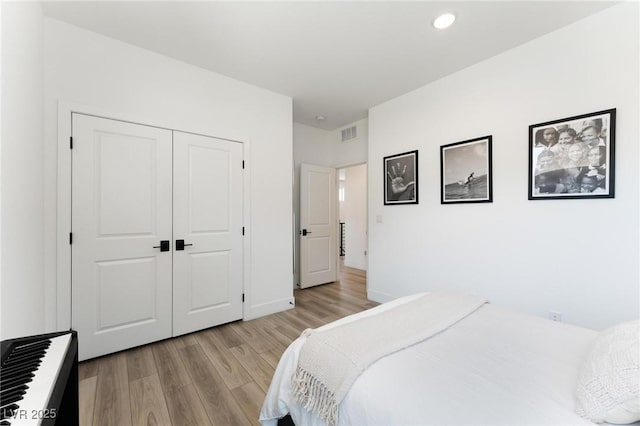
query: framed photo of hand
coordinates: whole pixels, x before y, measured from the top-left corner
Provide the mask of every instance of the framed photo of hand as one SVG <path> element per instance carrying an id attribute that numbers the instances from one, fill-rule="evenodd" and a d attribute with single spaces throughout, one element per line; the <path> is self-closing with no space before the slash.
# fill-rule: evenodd
<path id="1" fill-rule="evenodd" d="M 383 160 L 384 180 L 384 205 L 407 204 L 418 204 L 418 150 L 412 151 L 385 157 Z"/>

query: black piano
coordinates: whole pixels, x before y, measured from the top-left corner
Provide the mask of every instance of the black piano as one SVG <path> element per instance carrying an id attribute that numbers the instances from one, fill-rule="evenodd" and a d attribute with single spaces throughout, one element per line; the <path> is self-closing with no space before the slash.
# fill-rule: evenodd
<path id="1" fill-rule="evenodd" d="M 1 342 L 0 387 L 0 426 L 9 425 L 79 425 L 78 387 L 78 355 L 77 332 L 67 331 L 6 340 Z"/>

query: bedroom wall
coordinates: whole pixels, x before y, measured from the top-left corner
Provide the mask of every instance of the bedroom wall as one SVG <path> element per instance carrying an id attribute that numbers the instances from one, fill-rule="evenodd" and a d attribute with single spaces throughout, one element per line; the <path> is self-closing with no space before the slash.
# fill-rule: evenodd
<path id="1" fill-rule="evenodd" d="M 251 217 L 246 237 L 251 239 L 251 253 L 245 253 L 245 262 L 251 263 L 249 276 L 245 275 L 245 319 L 289 308 L 292 295 L 292 194 L 291 190 L 292 138 L 292 102 L 291 98 L 207 71 L 134 46 L 123 43 L 50 18 L 45 18 L 45 218 L 45 232 L 47 314 L 48 324 L 55 324 L 56 258 L 56 196 L 57 102 L 61 101 L 83 105 L 175 129 L 249 142 L 250 154 L 245 157 L 251 184 L 250 205 Z"/>
<path id="2" fill-rule="evenodd" d="M 43 58 L 43 14 L 39 2 L 1 2 L 2 21 L 1 114 L 2 131 L 0 193 L 1 215 L 0 226 L 2 230 L 0 281 L 0 340 L 42 332 L 44 327 L 43 254 L 43 120 Z"/>
<path id="3" fill-rule="evenodd" d="M 365 163 L 367 161 L 368 143 L 368 119 L 366 118 L 361 120 L 354 122 L 330 132 L 331 154 L 334 166 L 338 167 L 342 167 Z M 352 126 L 357 126 L 357 137 L 343 142 L 341 140 L 341 130 Z"/>
<path id="4" fill-rule="evenodd" d="M 460 290 L 486 296 L 495 304 L 546 317 L 549 311 L 562 312 L 566 322 L 599 330 L 615 323 L 640 317 L 639 236 L 639 60 L 638 3 L 623 3 L 371 109 L 369 116 L 369 298 L 381 302 L 411 293 L 440 289 Z M 528 148 L 528 125 L 616 107 L 617 111 L 616 142 L 615 199 L 537 201 L 527 200 Z M 493 134 L 494 203 L 440 205 L 440 145 Z M 420 205 L 384 206 L 380 184 L 383 180 L 382 157 L 415 149 L 419 150 Z"/>

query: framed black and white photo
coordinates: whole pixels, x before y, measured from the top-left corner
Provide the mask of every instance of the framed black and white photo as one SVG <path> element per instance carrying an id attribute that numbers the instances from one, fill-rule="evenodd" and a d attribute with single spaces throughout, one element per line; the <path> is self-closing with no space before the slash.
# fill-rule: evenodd
<path id="1" fill-rule="evenodd" d="M 615 121 L 616 109 L 611 109 L 547 122 L 529 126 L 529 163 L 528 196 L 530 200 L 553 199 L 614 198 L 614 171 Z"/>
<path id="2" fill-rule="evenodd" d="M 388 156 L 383 158 L 383 168 L 385 176 L 384 189 L 384 205 L 407 204 L 418 204 L 418 150 Z"/>
<path id="3" fill-rule="evenodd" d="M 441 164 L 441 204 L 465 203 L 492 202 L 492 135 L 441 146 L 440 154 Z"/>

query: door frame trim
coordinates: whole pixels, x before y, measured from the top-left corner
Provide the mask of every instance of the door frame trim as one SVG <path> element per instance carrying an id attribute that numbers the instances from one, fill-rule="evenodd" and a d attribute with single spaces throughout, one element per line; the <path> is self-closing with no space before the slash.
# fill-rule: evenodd
<path id="1" fill-rule="evenodd" d="M 56 226 L 56 288 L 55 293 L 56 297 L 54 310 L 56 319 L 53 329 L 60 331 L 70 329 L 72 324 L 71 287 L 71 244 L 69 244 L 69 234 L 72 230 L 72 211 L 71 207 L 72 179 L 72 170 L 70 140 L 72 132 L 72 113 L 81 114 L 175 131 L 194 134 L 241 143 L 243 148 L 243 158 L 245 165 L 243 176 L 243 221 L 245 228 L 251 224 L 251 161 L 245 161 L 251 159 L 251 144 L 249 140 L 240 140 L 205 134 L 165 125 L 155 120 L 106 110 L 100 108 L 63 101 L 58 101 L 57 110 L 57 163 Z M 243 277 L 242 282 L 245 299 L 243 306 L 243 320 L 248 314 L 246 306 L 251 306 L 251 228 L 243 237 Z"/>

